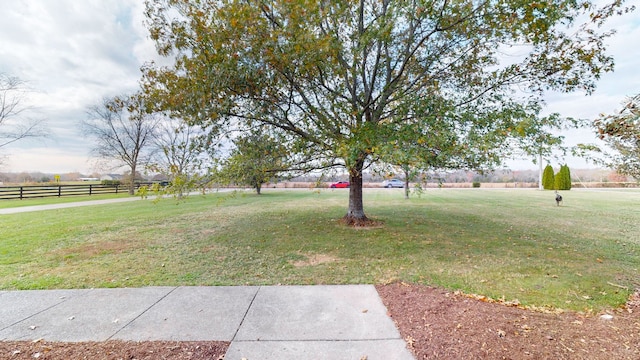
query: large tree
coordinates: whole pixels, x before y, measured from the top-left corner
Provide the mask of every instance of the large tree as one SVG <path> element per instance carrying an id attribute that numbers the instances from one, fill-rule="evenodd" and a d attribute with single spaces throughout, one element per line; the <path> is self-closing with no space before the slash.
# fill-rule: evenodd
<path id="1" fill-rule="evenodd" d="M 611 114 L 602 114 L 594 123 L 599 136 L 603 140 L 617 153 L 610 154 L 602 163 L 616 169 L 619 173 L 632 176 L 638 181 L 640 181 L 640 94 L 627 98 L 623 105 L 622 109 L 615 113 Z"/>
<path id="2" fill-rule="evenodd" d="M 167 175 L 171 184 L 163 190 L 179 198 L 208 181 L 205 175 L 208 171 L 212 164 L 212 158 L 215 154 L 216 146 L 212 144 L 208 135 L 200 127 L 187 124 L 181 119 L 174 119 L 156 114 L 162 118 L 156 125 L 153 142 L 155 149 L 155 155 L 150 167 L 153 171 Z"/>
<path id="3" fill-rule="evenodd" d="M 599 9 L 589 0 L 564 0 L 549 2 L 533 2 L 528 0 L 464 1 L 431 1 L 351 0 L 343 1 L 233 0 L 211 1 L 175 0 L 147 0 L 146 14 L 151 35 L 161 55 L 174 56 L 176 62 L 170 67 L 146 66 L 142 83 L 146 93 L 158 101 L 161 108 L 177 112 L 195 122 L 211 124 L 217 129 L 264 124 L 288 133 L 296 149 L 307 154 L 321 154 L 310 164 L 317 167 L 342 166 L 348 171 L 351 184 L 346 222 L 352 224 L 366 223 L 362 194 L 362 174 L 382 146 L 395 136 L 410 136 L 405 141 L 419 142 L 419 138 L 399 129 L 419 125 L 426 129 L 442 123 L 453 131 L 455 144 L 467 144 L 475 154 L 467 159 L 498 161 L 504 144 L 519 121 L 532 116 L 531 106 L 540 100 L 545 90 L 571 91 L 580 90 L 592 91 L 599 75 L 613 69 L 613 61 L 605 52 L 604 40 L 612 32 L 601 32 L 598 27 L 611 15 L 624 11 L 621 0 Z"/>
<path id="4" fill-rule="evenodd" d="M 0 73 L 0 148 L 4 147 L 17 141 L 29 138 L 46 136 L 46 132 L 43 126 L 43 120 L 30 118 L 26 115 L 31 108 L 25 103 L 29 90 L 24 82 L 18 78 Z"/>
<path id="5" fill-rule="evenodd" d="M 234 139 L 233 142 L 235 146 L 231 151 L 229 157 L 224 160 L 221 167 L 218 172 L 218 180 L 229 183 L 248 185 L 255 189 L 259 196 L 261 192 L 262 185 L 277 178 L 278 174 L 288 168 L 285 162 L 286 156 L 288 152 L 285 146 L 274 136 L 263 129 L 253 129 Z"/>
<path id="6" fill-rule="evenodd" d="M 111 161 L 115 160 L 118 167 L 124 165 L 128 167 L 130 172 L 129 181 L 129 194 L 134 195 L 134 183 L 137 170 L 139 165 L 147 163 L 150 158 L 154 135 L 159 119 L 158 115 L 149 112 L 141 97 L 136 95 L 119 97 L 104 98 L 101 103 L 90 107 L 87 112 L 88 116 L 81 124 L 84 134 L 94 139 L 95 143 L 92 152 L 101 158 Z"/>

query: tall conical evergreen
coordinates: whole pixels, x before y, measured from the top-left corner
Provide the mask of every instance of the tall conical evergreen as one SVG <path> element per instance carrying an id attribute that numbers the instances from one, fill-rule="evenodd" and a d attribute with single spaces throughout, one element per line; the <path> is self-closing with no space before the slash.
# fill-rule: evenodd
<path id="1" fill-rule="evenodd" d="M 553 169 L 549 163 L 545 168 L 543 172 L 542 183 L 544 189 L 547 190 L 552 190 L 555 188 L 554 179 L 554 173 Z"/>
<path id="2" fill-rule="evenodd" d="M 570 171 L 567 164 L 561 166 L 559 172 L 555 175 L 554 182 L 554 186 L 556 190 L 571 190 L 571 178 Z"/>
<path id="3" fill-rule="evenodd" d="M 556 190 L 563 190 L 564 179 L 563 181 L 564 174 L 562 170 L 562 165 L 561 167 L 557 174 L 555 174 L 554 179 L 554 187 L 552 187 Z"/>
<path id="4" fill-rule="evenodd" d="M 561 182 L 559 190 L 570 190 L 572 185 L 571 180 L 570 170 L 568 166 L 569 165 L 564 164 L 560 169 L 560 173 L 562 173 L 561 180 Z"/>

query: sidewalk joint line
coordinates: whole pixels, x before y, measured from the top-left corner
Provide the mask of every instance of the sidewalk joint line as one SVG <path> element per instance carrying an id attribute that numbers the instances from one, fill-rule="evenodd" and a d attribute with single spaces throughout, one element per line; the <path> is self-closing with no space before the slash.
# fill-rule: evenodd
<path id="1" fill-rule="evenodd" d="M 252 306 L 259 292 L 262 288 L 262 286 L 258 286 L 257 290 L 252 298 L 250 303 L 242 318 L 238 327 L 234 333 L 234 334 L 230 342 L 234 342 L 238 333 L 244 322 L 248 313 Z"/>
<path id="2" fill-rule="evenodd" d="M 138 319 L 152 308 L 171 294 L 181 286 L 176 286 L 148 307 L 134 318 L 128 322 L 107 338 L 105 341 L 109 341 L 110 340 L 116 335 L 128 326 Z"/>
<path id="3" fill-rule="evenodd" d="M 26 321 L 38 315 L 58 306 L 62 304 L 70 299 L 70 297 L 65 296 L 65 297 L 61 299 L 61 301 L 54 304 L 42 310 L 32 314 L 5 327 L 1 328 L 0 327 L 0 331 L 3 331 L 9 328 Z M 85 290 L 79 290 L 85 292 L 86 291 L 87 293 L 94 290 L 95 289 L 87 289 Z M 47 291 L 45 290 L 36 290 L 39 291 Z M 85 295 L 81 295 L 79 296 L 83 296 Z"/>

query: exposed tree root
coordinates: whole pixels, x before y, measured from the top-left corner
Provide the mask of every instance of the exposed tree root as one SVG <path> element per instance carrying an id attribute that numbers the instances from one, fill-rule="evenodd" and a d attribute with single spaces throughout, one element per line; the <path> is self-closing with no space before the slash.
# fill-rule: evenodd
<path id="1" fill-rule="evenodd" d="M 346 214 L 344 217 L 340 219 L 340 223 L 348 226 L 360 228 L 376 227 L 380 227 L 384 224 L 383 222 L 371 219 L 365 216 L 364 218 L 351 216 Z"/>

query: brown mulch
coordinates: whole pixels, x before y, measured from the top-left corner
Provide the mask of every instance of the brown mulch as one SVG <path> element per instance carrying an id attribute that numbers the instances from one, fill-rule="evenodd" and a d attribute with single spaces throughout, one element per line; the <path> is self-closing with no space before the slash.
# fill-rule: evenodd
<path id="1" fill-rule="evenodd" d="M 497 303 L 485 298 L 456 293 L 425 286 L 396 283 L 377 286 L 377 290 L 410 349 L 418 359 L 587 359 L 591 360 L 640 359 L 640 293 L 634 294 L 624 308 L 611 311 L 612 319 L 606 320 L 599 315 L 586 315 L 569 312 L 560 313 L 542 312 L 523 309 L 513 304 Z M 229 344 L 225 342 L 179 342 L 171 341 L 125 342 L 119 341 L 68 343 L 41 341 L 0 341 L 0 359 L 44 359 L 51 360 L 74 359 L 99 359 L 118 360 L 123 359 L 222 360 Z"/>
<path id="2" fill-rule="evenodd" d="M 598 360 L 640 359 L 640 293 L 634 294 L 624 308 L 611 311 L 612 319 L 606 320 L 600 315 L 588 316 L 570 312 L 559 313 L 539 312 L 523 309 L 513 304 L 496 303 L 482 297 L 449 292 L 431 287 L 397 283 L 377 287 L 379 294 L 409 347 L 418 359 L 578 359 Z"/>
<path id="3" fill-rule="evenodd" d="M 0 359 L 59 360 L 82 359 L 127 360 L 154 360 L 159 359 L 182 360 L 222 360 L 229 345 L 227 342 L 202 341 L 192 342 L 160 341 L 136 342 L 115 341 L 99 342 L 84 342 L 70 343 L 39 341 L 9 341 L 0 343 Z"/>

